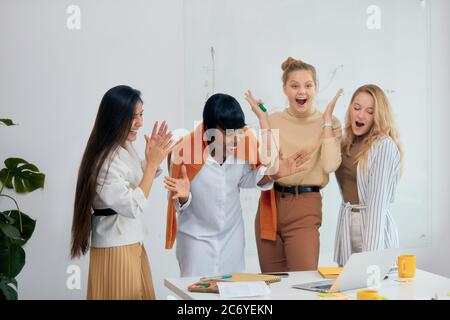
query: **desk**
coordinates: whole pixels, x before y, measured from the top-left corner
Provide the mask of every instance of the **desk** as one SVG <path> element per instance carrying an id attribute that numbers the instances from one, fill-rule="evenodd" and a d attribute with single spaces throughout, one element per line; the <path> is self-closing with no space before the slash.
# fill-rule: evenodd
<path id="1" fill-rule="evenodd" d="M 450 300 L 448 293 L 450 293 L 450 279 L 421 270 L 417 270 L 415 279 L 410 282 L 399 282 L 396 274 L 391 274 L 388 279 L 382 281 L 379 291 L 381 295 L 391 300 L 430 300 L 436 293 L 440 300 Z M 274 283 L 270 285 L 271 293 L 270 295 L 248 298 L 254 300 L 308 300 L 327 299 L 318 296 L 318 292 L 311 292 L 292 288 L 292 285 L 308 282 L 324 280 L 316 271 L 307 271 L 303 272 L 291 272 L 287 278 L 282 278 L 281 282 Z M 191 300 L 218 300 L 222 299 L 219 294 L 209 293 L 195 293 L 187 291 L 187 286 L 198 281 L 200 277 L 193 277 L 191 278 L 168 278 L 164 280 L 164 285 L 182 299 Z M 347 291 L 349 299 L 356 299 L 356 290 Z"/>

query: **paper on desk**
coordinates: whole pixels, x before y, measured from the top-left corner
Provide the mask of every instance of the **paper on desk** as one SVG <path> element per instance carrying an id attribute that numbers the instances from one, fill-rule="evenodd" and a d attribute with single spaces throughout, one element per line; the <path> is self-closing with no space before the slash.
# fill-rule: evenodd
<path id="1" fill-rule="evenodd" d="M 218 287 L 220 296 L 226 298 L 252 297 L 257 296 L 266 295 L 270 294 L 270 289 L 266 283 L 262 281 L 258 281 L 254 282 L 217 282 Z"/>

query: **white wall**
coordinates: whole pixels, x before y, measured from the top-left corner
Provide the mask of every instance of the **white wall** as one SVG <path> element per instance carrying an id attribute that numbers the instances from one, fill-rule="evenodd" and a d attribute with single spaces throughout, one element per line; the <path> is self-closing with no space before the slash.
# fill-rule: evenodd
<path id="1" fill-rule="evenodd" d="M 37 219 L 36 231 L 26 247 L 26 266 L 18 277 L 20 297 L 26 299 L 85 299 L 88 265 L 88 257 L 72 261 L 68 259 L 73 203 L 78 166 L 101 99 L 106 90 L 118 84 L 128 84 L 141 90 L 143 94 L 145 113 L 145 124 L 139 135 L 138 149 L 143 150 L 143 131 L 150 132 L 153 121 L 167 119 L 172 128 L 181 127 L 183 117 L 183 65 L 182 0 L 138 0 L 130 1 L 84 0 L 58 1 L 54 0 L 24 1 L 0 0 L 0 116 L 14 119 L 20 126 L 7 128 L 0 126 L 0 160 L 13 156 L 22 157 L 36 164 L 46 175 L 45 189 L 19 198 L 24 212 Z M 154 185 L 146 218 L 151 235 L 145 243 L 153 271 L 154 282 L 158 297 L 164 298 L 163 277 L 177 275 L 178 271 L 173 252 L 164 250 L 166 194 L 160 178 Z M 72 264 L 80 265 L 82 274 L 82 290 L 67 290 L 66 285 L 66 268 Z M 66 29 L 67 6 L 79 5 L 81 12 L 81 30 Z M 1 208 L 8 208 L 9 204 L 1 200 Z"/>
<path id="2" fill-rule="evenodd" d="M 339 87 L 344 89 L 345 95 L 339 100 L 335 109 L 335 115 L 343 121 L 352 92 L 363 83 L 375 83 L 385 89 L 392 104 L 405 153 L 404 173 L 396 191 L 392 212 L 399 227 L 401 246 L 405 251 L 430 246 L 432 241 L 431 178 L 431 147 L 432 135 L 431 112 L 423 112 L 431 106 L 431 75 L 428 71 L 431 67 L 429 39 L 430 2 L 403 0 L 360 0 L 320 0 L 316 1 L 302 0 L 232 0 L 225 2 L 218 0 L 191 0 L 185 4 L 185 60 L 190 62 L 185 64 L 185 108 L 196 111 L 186 115 L 185 122 L 187 126 L 200 115 L 206 96 L 213 92 L 224 92 L 234 95 L 240 102 L 247 115 L 247 123 L 257 127 L 257 120 L 244 99 L 243 92 L 250 88 L 256 96 L 264 100 L 269 112 L 280 111 L 286 106 L 286 98 L 282 91 L 280 63 L 289 55 L 312 63 L 317 68 L 319 88 L 315 103 L 320 110 L 324 110 L 327 103 Z M 321 233 L 321 264 L 332 264 L 338 207 L 342 199 L 335 178 L 332 174 L 330 182 L 322 192 L 324 200 Z M 259 194 L 257 190 L 242 190 L 241 197 L 246 227 L 246 240 L 247 268 L 257 270 L 253 223 Z M 380 29 L 372 29 L 366 24 L 372 15 L 366 11 L 375 4 L 379 9 Z M 210 56 L 212 46 L 215 52 L 214 59 Z"/>
<path id="3" fill-rule="evenodd" d="M 45 189 L 18 198 L 24 211 L 37 219 L 36 232 L 26 247 L 27 263 L 19 277 L 20 297 L 24 299 L 85 299 L 88 258 L 72 261 L 68 258 L 73 200 L 78 165 L 102 95 L 109 88 L 120 83 L 127 83 L 142 90 L 145 103 L 145 129 L 149 130 L 153 119 L 167 119 L 173 128 L 183 127 L 184 111 L 184 66 L 183 57 L 183 0 L 100 1 L 0 0 L 0 116 L 14 119 L 20 126 L 8 128 L 0 127 L 0 161 L 11 156 L 22 157 L 36 164 L 47 176 Z M 432 241 L 429 247 L 417 249 L 419 267 L 450 277 L 450 251 L 446 245 L 450 243 L 449 144 L 450 61 L 449 22 L 450 4 L 449 0 L 431 0 L 431 14 L 432 82 L 431 91 L 432 109 L 422 111 L 432 113 Z M 164 249 L 166 195 L 160 179 L 153 188 L 146 220 L 150 230 L 150 236 L 146 243 L 158 298 L 165 298 L 169 291 L 163 287 L 163 277 L 178 275 L 178 267 L 173 252 Z M 81 31 L 69 31 L 66 27 L 66 7 L 71 4 L 79 4 L 82 16 Z M 82 272 L 82 290 L 67 290 L 66 285 L 66 268 L 72 264 L 80 265 Z M 0 199 L 0 209 L 6 209 L 10 205 Z M 141 140 L 137 148 L 144 147 Z"/>
<path id="4" fill-rule="evenodd" d="M 432 114 L 432 174 L 431 178 L 432 192 L 432 246 L 415 250 L 418 257 L 418 267 L 439 274 L 450 277 L 450 172 L 449 166 L 450 162 L 450 144 L 449 140 L 450 134 L 450 114 L 449 110 L 450 92 L 450 36 L 450 1 L 444 0 L 431 0 L 431 100 L 432 110 L 423 110 Z"/>

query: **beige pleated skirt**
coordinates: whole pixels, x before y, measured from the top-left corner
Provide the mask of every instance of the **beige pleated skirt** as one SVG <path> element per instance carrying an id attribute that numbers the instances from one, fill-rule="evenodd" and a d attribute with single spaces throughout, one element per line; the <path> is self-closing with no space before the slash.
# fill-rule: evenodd
<path id="1" fill-rule="evenodd" d="M 155 300 L 155 295 L 151 275 L 150 267 L 147 255 L 144 246 L 139 243 L 129 245 L 106 248 L 99 248 L 91 247 L 90 251 L 90 255 L 87 300 Z"/>

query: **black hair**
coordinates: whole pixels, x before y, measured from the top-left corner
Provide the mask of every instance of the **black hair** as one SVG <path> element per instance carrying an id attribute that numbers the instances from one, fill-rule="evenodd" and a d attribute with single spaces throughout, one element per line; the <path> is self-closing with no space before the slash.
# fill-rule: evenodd
<path id="1" fill-rule="evenodd" d="M 206 101 L 203 113 L 203 122 L 205 130 L 219 128 L 224 130 L 229 129 L 242 129 L 245 125 L 245 115 L 238 101 L 232 96 L 225 94 L 218 93 L 213 95 Z"/>
<path id="2" fill-rule="evenodd" d="M 91 211 L 96 193 L 97 179 L 101 168 L 107 157 L 121 145 L 125 142 L 131 128 L 137 102 L 142 102 L 139 91 L 128 86 L 120 85 L 109 89 L 104 95 L 101 101 L 97 114 L 96 119 L 84 152 L 78 173 L 74 206 L 72 229 L 71 258 L 78 257 L 85 254 L 89 248 L 89 240 L 91 232 Z"/>

